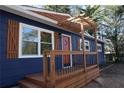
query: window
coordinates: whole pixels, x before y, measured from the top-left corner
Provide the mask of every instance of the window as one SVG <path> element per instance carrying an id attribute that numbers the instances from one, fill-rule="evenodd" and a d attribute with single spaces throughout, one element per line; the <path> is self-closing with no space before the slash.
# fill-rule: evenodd
<path id="1" fill-rule="evenodd" d="M 28 57 L 26 58 L 33 57 L 42 57 L 43 51 L 46 50 L 50 50 L 54 49 L 53 40 L 54 40 L 53 33 L 53 32 L 48 30 L 39 28 L 34 26 L 32 26 L 25 24 L 20 23 L 20 30 L 19 37 L 20 35 L 19 40 L 19 57 L 21 58 Z"/>
<path id="2" fill-rule="evenodd" d="M 85 46 L 85 51 L 90 51 L 90 45 L 88 40 L 84 40 L 85 44 L 84 42 Z M 82 44 L 82 39 L 80 39 L 80 50 L 84 49 L 82 47 L 83 42 Z"/>
<path id="3" fill-rule="evenodd" d="M 23 27 L 22 30 L 22 55 L 37 55 L 38 53 L 38 30 L 32 29 L 27 27 Z"/>
<path id="4" fill-rule="evenodd" d="M 97 48 L 98 52 L 102 52 L 102 45 L 101 44 L 97 44 Z"/>
<path id="5" fill-rule="evenodd" d="M 44 50 L 52 50 L 52 42 L 51 37 L 52 37 L 50 33 L 42 32 L 41 33 L 41 54 L 42 54 Z"/>

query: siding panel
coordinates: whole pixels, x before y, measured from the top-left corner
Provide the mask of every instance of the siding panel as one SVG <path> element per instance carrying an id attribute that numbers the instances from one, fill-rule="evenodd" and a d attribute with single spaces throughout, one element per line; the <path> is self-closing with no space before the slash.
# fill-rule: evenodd
<path id="1" fill-rule="evenodd" d="M 1 27 L 2 23 L 2 18 L 1 20 L 2 15 L 2 11 L 0 9 L 0 88 L 2 86 L 2 82 L 1 78 L 2 74 L 2 67 L 1 63 L 2 61 L 1 56 L 2 58 L 2 51 L 1 53 L 2 49 L 1 50 L 2 42 L 2 27 L 1 29 L 2 25 Z"/>

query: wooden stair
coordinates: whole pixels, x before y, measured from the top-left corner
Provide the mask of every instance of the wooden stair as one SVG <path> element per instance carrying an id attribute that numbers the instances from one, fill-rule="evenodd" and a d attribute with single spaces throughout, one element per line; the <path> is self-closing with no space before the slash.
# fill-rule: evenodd
<path id="1" fill-rule="evenodd" d="M 19 83 L 20 87 L 25 88 L 23 87 L 30 88 L 42 88 L 46 87 L 46 84 L 44 79 L 42 75 L 43 74 L 38 74 L 40 73 L 36 74 L 27 75 L 24 80 L 19 81 Z"/>
<path id="2" fill-rule="evenodd" d="M 20 87 L 25 88 L 38 88 L 41 87 L 31 82 L 26 80 L 21 80 L 23 81 L 19 81 Z"/>
<path id="3" fill-rule="evenodd" d="M 67 77 L 59 79 L 56 80 L 55 85 L 54 87 L 59 88 L 74 88 L 78 87 L 76 88 L 82 87 L 86 84 L 88 83 L 99 76 L 100 75 L 99 70 L 100 69 L 96 67 L 91 69 L 86 70 L 86 72 L 82 71 L 76 72 L 78 73 L 71 74 Z M 48 82 L 46 83 L 44 78 L 43 78 L 42 74 L 30 74 L 32 75 L 27 75 L 24 80 L 20 81 L 19 83 L 20 87 L 31 88 L 40 88 L 51 87 L 51 86 L 50 82 Z"/>

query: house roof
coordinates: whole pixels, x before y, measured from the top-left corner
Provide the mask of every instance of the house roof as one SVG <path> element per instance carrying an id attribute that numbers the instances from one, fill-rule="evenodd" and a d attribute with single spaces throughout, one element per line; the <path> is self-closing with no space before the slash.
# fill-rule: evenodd
<path id="1" fill-rule="evenodd" d="M 70 30 L 70 31 L 78 33 L 81 32 L 81 27 L 79 23 L 76 23 L 68 20 L 72 18 L 70 15 L 65 15 L 57 14 L 49 12 L 39 11 L 29 10 L 40 15 L 47 17 L 56 21 L 57 21 L 57 25 L 66 29 Z M 82 17 L 87 21 L 83 21 L 84 29 L 88 28 L 92 28 L 96 27 L 96 25 L 92 20 L 88 19 L 85 18 L 87 17 Z"/>
<path id="2" fill-rule="evenodd" d="M 40 15 L 45 16 L 49 18 L 57 21 L 57 22 L 61 22 L 63 20 L 67 20 L 67 19 L 71 17 L 69 15 L 65 15 L 57 14 L 49 12 L 46 12 L 42 11 L 44 12 L 38 11 L 32 11 L 31 9 L 31 11 Z"/>
<path id="3" fill-rule="evenodd" d="M 14 14 L 22 16 L 27 18 L 30 19 L 40 22 L 45 23 L 52 26 L 65 30 L 71 32 L 77 33 L 78 33 L 78 35 L 81 30 L 80 24 L 73 22 L 69 22 L 71 21 L 67 20 L 73 18 L 68 14 L 54 12 L 46 10 L 43 10 L 38 8 L 23 6 L 7 5 L 3 5 L 5 6 L 0 6 L 0 9 L 6 10 L 8 12 L 14 13 Z M 89 25 L 94 23 L 88 20 L 90 19 L 84 19 L 90 22 L 89 23 L 91 24 L 88 24 L 88 23 L 84 21 L 84 28 L 90 28 L 91 26 L 92 25 Z"/>
<path id="4" fill-rule="evenodd" d="M 33 12 L 42 16 L 44 16 L 54 20 L 58 22 L 57 23 L 56 25 L 69 30 L 73 32 L 79 33 L 80 31 L 81 33 L 81 27 L 79 23 L 76 23 L 69 20 L 73 18 L 73 17 L 68 14 L 55 12 L 46 10 L 43 10 L 38 8 L 23 6 L 23 8 L 29 11 Z M 96 26 L 95 22 L 93 22 L 90 18 L 82 16 L 81 16 L 84 21 L 83 22 L 84 28 L 92 28 Z"/>
<path id="5" fill-rule="evenodd" d="M 68 14 L 54 12 L 46 10 L 39 9 L 37 8 L 24 6 L 8 5 L 2 5 L 1 7 L 0 5 L 0 9 L 4 10 L 8 12 L 13 13 L 20 16 L 33 20 L 39 22 L 47 24 L 60 29 L 65 30 L 69 32 L 70 32 L 74 33 L 79 34 L 80 30 L 81 29 L 80 24 L 73 22 L 69 21 L 72 17 Z M 95 26 L 96 25 L 93 21 L 88 18 L 88 20 L 85 16 L 84 19 L 85 20 L 86 20 L 90 23 L 89 25 L 86 21 L 84 24 L 84 26 L 85 28 L 90 27 L 92 28 L 91 24 Z M 92 37 L 91 35 L 90 37 Z"/>
<path id="6" fill-rule="evenodd" d="M 1 5 L 0 8 L 2 10 L 15 14 L 26 18 L 29 19 L 42 23 L 55 27 L 66 31 L 71 32 L 70 30 L 65 29 L 62 27 L 56 25 L 57 23 L 58 22 L 54 20 L 44 16 L 38 14 L 31 11 L 28 11 L 27 8 L 26 10 L 24 6 L 9 5 L 8 5 Z M 74 33 L 73 31 L 72 33 Z M 75 34 L 77 34 L 76 32 Z"/>

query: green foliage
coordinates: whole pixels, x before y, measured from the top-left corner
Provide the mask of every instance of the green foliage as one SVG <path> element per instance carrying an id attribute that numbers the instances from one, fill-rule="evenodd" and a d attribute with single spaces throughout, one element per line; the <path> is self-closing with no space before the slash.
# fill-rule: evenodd
<path id="1" fill-rule="evenodd" d="M 84 17 L 85 16 L 91 18 L 91 19 L 97 23 L 98 23 L 102 20 L 103 16 L 101 11 L 101 7 L 98 5 L 90 6 L 92 5 L 85 5 L 85 7 L 82 7 L 78 10 L 80 10 L 80 14 L 85 13 Z M 87 29 L 88 33 L 93 36 L 93 32 L 92 29 Z"/>
<path id="2" fill-rule="evenodd" d="M 86 5 L 85 8 L 81 8 L 80 11 L 80 13 L 85 13 L 86 18 L 87 16 L 91 18 L 96 22 L 99 22 L 101 20 L 102 16 L 101 14 L 100 16 L 101 12 L 101 7 L 98 5 L 90 6 L 92 5 Z"/>
<path id="3" fill-rule="evenodd" d="M 112 44 L 113 43 L 116 56 L 116 61 L 118 61 L 118 56 L 122 53 L 124 53 L 124 45 L 123 47 L 124 43 L 124 6 L 104 6 L 105 10 L 104 11 L 105 16 L 104 14 L 104 18 L 103 22 L 104 20 L 104 25 L 108 28 L 105 32 L 106 34 L 106 38 L 111 40 Z"/>
<path id="4" fill-rule="evenodd" d="M 43 8 L 47 10 L 58 12 L 63 13 L 68 13 L 69 14 L 70 13 L 70 9 L 69 5 L 44 5 Z"/>

